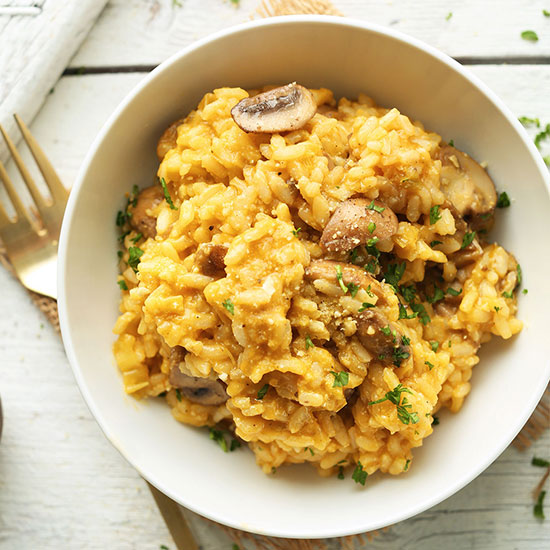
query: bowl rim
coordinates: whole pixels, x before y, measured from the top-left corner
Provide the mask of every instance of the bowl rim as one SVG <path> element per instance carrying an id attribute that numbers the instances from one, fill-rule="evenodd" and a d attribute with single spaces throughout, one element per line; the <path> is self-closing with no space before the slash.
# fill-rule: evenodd
<path id="1" fill-rule="evenodd" d="M 106 419 L 98 406 L 85 382 L 72 341 L 71 330 L 68 321 L 68 306 L 65 295 L 68 239 L 80 190 L 99 145 L 114 125 L 122 112 L 157 76 L 167 70 L 181 58 L 208 44 L 227 36 L 258 28 L 282 25 L 298 25 L 302 23 L 315 23 L 357 28 L 375 34 L 382 35 L 422 51 L 457 72 L 484 95 L 510 123 L 526 146 L 550 196 L 550 175 L 540 154 L 524 128 L 508 107 L 484 82 L 454 59 L 436 48 L 414 37 L 382 25 L 350 17 L 315 15 L 293 15 L 254 20 L 229 27 L 203 37 L 175 53 L 156 67 L 129 91 L 106 121 L 92 143 L 81 166 L 69 197 L 60 235 L 58 265 L 58 306 L 61 334 L 68 359 L 79 389 L 89 409 L 105 436 L 126 461 L 147 481 L 176 502 L 206 518 L 239 530 L 245 529 L 242 523 L 226 519 L 217 513 L 196 505 L 184 495 L 175 495 L 169 487 L 160 482 L 154 472 L 141 472 L 129 455 L 118 445 Z M 531 399 L 523 414 L 518 416 L 515 424 L 509 428 L 494 452 L 479 462 L 477 467 L 450 483 L 447 488 L 403 511 L 397 511 L 390 520 L 367 526 L 368 530 L 374 530 L 403 521 L 427 510 L 452 496 L 476 478 L 496 460 L 510 444 L 525 424 L 538 404 L 547 385 L 548 380 L 532 393 Z M 303 533 L 291 526 L 285 531 L 251 531 L 262 535 L 303 539 L 339 537 L 362 533 L 367 529 L 360 525 L 352 531 L 340 531 L 337 526 L 327 525 L 320 534 Z"/>

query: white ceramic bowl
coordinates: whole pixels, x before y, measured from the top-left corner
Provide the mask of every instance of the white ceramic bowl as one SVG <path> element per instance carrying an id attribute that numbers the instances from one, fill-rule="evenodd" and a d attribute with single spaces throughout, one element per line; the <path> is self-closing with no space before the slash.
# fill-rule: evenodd
<path id="1" fill-rule="evenodd" d="M 549 177 L 540 156 L 512 114 L 490 90 L 456 62 L 425 44 L 386 28 L 342 18 L 296 16 L 251 22 L 211 36 L 176 54 L 146 77 L 117 108 L 95 141 L 85 161 L 69 201 L 60 243 L 59 310 L 64 343 L 78 383 L 91 411 L 112 443 L 145 478 L 184 506 L 221 523 L 252 532 L 289 537 L 330 537 L 362 532 L 398 522 L 439 503 L 476 477 L 506 448 L 533 411 L 549 379 L 548 322 L 550 257 L 545 240 L 550 233 Z M 273 477 L 264 476 L 246 449 L 226 455 L 201 431 L 175 422 L 165 404 L 154 399 L 140 402 L 124 395 L 120 376 L 112 358 L 113 329 L 118 307 L 115 215 L 132 185 L 149 186 L 157 166 L 155 144 L 166 125 L 192 110 L 204 93 L 220 86 L 254 87 L 269 83 L 287 83 L 295 80 L 307 86 L 332 88 L 338 96 L 354 97 L 362 90 L 385 106 L 394 106 L 481 160 L 485 160 L 499 189 L 506 190 L 513 199 L 511 208 L 500 212 L 495 238 L 517 256 L 523 268 L 527 296 L 520 295 L 519 317 L 525 321 L 525 330 L 510 342 L 495 339 L 481 351 L 481 363 L 474 370 L 472 391 L 459 415 L 441 414 L 441 424 L 415 453 L 414 465 L 409 474 L 399 477 L 374 475 L 363 489 L 351 480 L 320 479 L 311 467 L 296 466 L 282 469 Z"/>

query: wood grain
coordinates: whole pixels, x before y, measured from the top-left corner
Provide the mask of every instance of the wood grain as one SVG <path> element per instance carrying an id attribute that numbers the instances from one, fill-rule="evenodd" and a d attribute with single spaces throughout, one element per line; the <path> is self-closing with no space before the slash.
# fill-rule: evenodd
<path id="1" fill-rule="evenodd" d="M 5 416 L 4 434 L 0 447 L 0 550 L 77 548 L 82 549 L 159 549 L 162 543 L 172 550 L 174 546 L 145 483 L 103 436 L 80 396 L 58 337 L 34 307 L 25 291 L 4 270 L 0 268 L 0 384 Z M 542 474 L 541 469 L 529 465 L 532 455 L 550 457 L 550 431 L 546 433 L 526 454 L 510 448 L 478 478 L 457 494 L 426 512 L 399 524 L 361 547 L 370 550 L 438 550 L 445 548 L 456 550 L 547 550 L 550 537 L 550 522 L 542 523 L 533 518 L 531 492 Z M 132 73 L 63 77 L 30 128 L 67 183 L 72 183 L 87 150 L 103 123 L 121 99 L 145 75 Z M 540 116 L 542 122 L 550 122 L 550 104 L 541 90 L 549 90 L 550 66 L 474 66 L 473 72 L 492 87 L 518 115 Z M 231 542 L 217 527 L 191 513 L 186 514 L 203 550 L 231 550 Z M 329 550 L 341 548 L 340 542 L 328 542 Z M 212 498 L 240 498 L 236 495 L 216 495 Z"/>

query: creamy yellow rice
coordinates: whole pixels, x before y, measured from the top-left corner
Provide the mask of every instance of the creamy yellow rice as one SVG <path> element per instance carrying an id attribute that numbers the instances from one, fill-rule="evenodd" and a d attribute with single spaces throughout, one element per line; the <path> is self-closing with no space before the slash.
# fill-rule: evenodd
<path id="1" fill-rule="evenodd" d="M 133 229 L 123 237 L 120 284 L 123 288 L 114 351 L 126 392 L 138 398 L 164 396 L 176 420 L 196 426 L 225 426 L 248 445 L 266 474 L 286 463 L 312 463 L 323 477 L 349 466 L 371 474 L 378 470 L 397 475 L 409 469 L 413 449 L 432 433 L 433 415 L 443 406 L 457 413 L 470 390 L 470 379 L 480 345 L 495 335 L 507 339 L 521 330 L 522 324 L 516 317 L 517 262 L 503 247 L 483 241 L 478 232 L 467 256 L 461 248 L 469 228 L 447 207 L 441 187 L 440 137 L 394 109 L 381 108 L 363 94 L 355 101 L 343 98 L 336 102 L 328 89 L 311 90 L 319 110 L 303 128 L 282 134 L 247 134 L 236 125 L 229 110 L 250 93 L 240 88 L 222 88 L 206 94 L 195 110 L 168 129 L 159 142 L 159 178 L 164 178 L 174 209 L 164 199 L 147 212 L 156 220 L 156 237 L 143 239 Z M 379 282 L 379 296 L 367 288 L 345 293 L 339 281 L 304 277 L 312 261 L 324 259 L 367 264 L 368 257 L 329 253 L 319 244 L 320 234 L 339 204 L 353 196 L 379 200 L 398 216 L 398 230 L 391 238 L 377 242 L 380 263 L 372 274 Z M 358 339 L 355 316 L 365 303 L 373 304 L 409 344 L 410 355 L 395 363 L 375 355 Z M 183 374 L 223 381 L 228 397 L 227 403 L 208 406 L 188 400 L 170 382 L 170 353 L 175 348 L 181 350 Z M 206 244 L 227 245 L 223 277 L 201 273 L 197 251 Z M 391 265 L 405 265 L 397 291 L 383 279 Z M 401 294 L 403 288 L 416 289 L 417 316 Z M 436 287 L 460 292 L 429 303 Z M 439 204 L 440 219 L 430 224 L 430 209 Z M 129 256 L 131 248 L 144 250 L 138 263 Z M 400 318 L 400 302 L 411 318 Z"/>

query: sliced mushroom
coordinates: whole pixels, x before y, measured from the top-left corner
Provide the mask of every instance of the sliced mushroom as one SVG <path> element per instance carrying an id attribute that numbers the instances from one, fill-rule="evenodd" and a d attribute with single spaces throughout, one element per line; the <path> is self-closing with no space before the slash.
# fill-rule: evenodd
<path id="1" fill-rule="evenodd" d="M 379 201 L 373 201 L 363 198 L 353 198 L 345 201 L 336 209 L 323 231 L 320 242 L 329 252 L 346 252 L 376 237 L 380 240 L 388 239 L 398 231 L 398 219 L 392 210 Z"/>
<path id="2" fill-rule="evenodd" d="M 226 245 L 210 243 L 200 246 L 196 253 L 195 262 L 202 274 L 212 277 L 220 278 L 225 276 L 225 266 L 224 259 L 228 249 Z"/>
<path id="3" fill-rule="evenodd" d="M 317 107 L 315 100 L 311 92 L 302 86 L 295 83 L 291 83 L 285 86 L 279 87 L 258 95 L 243 99 L 232 108 L 231 115 L 239 127 L 246 132 L 263 133 L 274 133 L 295 130 L 303 127 L 315 114 Z"/>
<path id="4" fill-rule="evenodd" d="M 169 359 L 171 366 L 169 377 L 169 381 L 171 385 L 179 389 L 184 396 L 192 402 L 207 406 L 213 406 L 223 404 L 228 398 L 223 381 L 191 376 L 185 374 L 180 370 L 179 365 L 183 360 L 185 353 L 183 348 L 179 347 L 172 348 Z"/>
<path id="5" fill-rule="evenodd" d="M 483 249 L 480 244 L 477 238 L 474 238 L 471 244 L 465 248 L 457 251 L 449 256 L 449 259 L 454 262 L 455 266 L 459 269 L 478 260 L 483 253 Z"/>
<path id="6" fill-rule="evenodd" d="M 152 186 L 142 190 L 139 194 L 137 198 L 136 206 L 130 208 L 131 216 L 129 221 L 131 226 L 137 231 L 142 233 L 145 238 L 154 238 L 156 235 L 156 219 L 147 212 L 159 204 L 163 199 L 163 194 L 162 189 L 158 186 Z"/>
<path id="7" fill-rule="evenodd" d="M 334 283 L 338 283 L 338 273 L 341 269 L 343 284 L 348 285 L 351 283 L 361 288 L 366 289 L 370 286 L 370 290 L 378 296 L 378 298 L 383 298 L 383 291 L 380 283 L 373 277 L 357 266 L 330 260 L 314 260 L 305 270 L 305 276 L 307 280 L 323 279 Z"/>
<path id="8" fill-rule="evenodd" d="M 497 196 L 494 184 L 488 174 L 476 161 L 466 154 L 449 145 L 443 145 L 436 154 L 436 158 L 442 162 L 441 175 L 441 189 L 445 195 L 462 217 L 470 216 L 475 217 L 489 214 L 493 212 L 497 201 Z"/>

